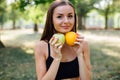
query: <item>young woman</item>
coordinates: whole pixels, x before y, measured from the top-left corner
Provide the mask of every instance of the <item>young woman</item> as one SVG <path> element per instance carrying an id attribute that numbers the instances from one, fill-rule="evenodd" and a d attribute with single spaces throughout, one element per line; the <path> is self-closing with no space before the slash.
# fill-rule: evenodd
<path id="1" fill-rule="evenodd" d="M 35 53 L 36 71 L 38 80 L 91 80 L 91 72 L 90 57 L 90 53 L 88 44 L 81 35 L 76 32 L 76 20 L 76 15 L 74 7 L 69 1 L 61 0 L 62 1 L 59 0 L 55 1 L 54 1 L 49 8 L 47 15 L 46 23 L 45 26 L 44 31 L 42 35 L 41 39 L 36 45 L 35 49 Z M 76 41 L 74 44 L 74 46 L 70 46 L 66 44 L 56 43 L 58 39 L 52 36 L 56 33 L 60 33 L 64 34 L 70 31 L 74 31 L 77 35 Z"/>

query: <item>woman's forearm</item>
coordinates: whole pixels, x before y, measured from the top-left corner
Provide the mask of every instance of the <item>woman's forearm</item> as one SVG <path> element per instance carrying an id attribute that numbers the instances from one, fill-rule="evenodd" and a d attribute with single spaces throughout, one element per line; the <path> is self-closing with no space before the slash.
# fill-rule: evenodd
<path id="1" fill-rule="evenodd" d="M 91 80 L 91 73 L 88 69 L 85 63 L 82 52 L 81 54 L 78 55 L 79 68 L 80 77 L 81 79 L 79 80 Z"/>
<path id="2" fill-rule="evenodd" d="M 55 78 L 57 74 L 60 63 L 61 59 L 54 59 L 51 65 L 46 73 L 42 79 L 43 80 L 55 80 Z"/>

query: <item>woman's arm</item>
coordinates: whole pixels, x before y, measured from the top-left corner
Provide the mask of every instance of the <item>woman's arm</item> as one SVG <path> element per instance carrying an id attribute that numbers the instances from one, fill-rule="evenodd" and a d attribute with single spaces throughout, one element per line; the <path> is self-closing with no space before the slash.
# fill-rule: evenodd
<path id="1" fill-rule="evenodd" d="M 91 71 L 90 58 L 90 52 L 88 44 L 86 41 L 85 41 L 80 44 L 84 46 L 83 47 L 81 53 L 78 53 L 78 57 L 79 67 L 79 71 L 81 80 L 91 80 Z"/>
<path id="2" fill-rule="evenodd" d="M 43 41 L 41 41 L 38 43 L 37 44 L 35 48 L 35 56 L 36 70 L 38 80 L 54 80 L 56 76 L 59 66 L 61 59 L 62 58 L 54 58 L 54 59 L 49 69 L 48 70 L 47 72 L 46 67 L 46 54 L 49 54 L 44 52 L 46 51 L 44 50 L 49 50 L 45 48 L 48 48 L 47 45 L 48 44 Z"/>

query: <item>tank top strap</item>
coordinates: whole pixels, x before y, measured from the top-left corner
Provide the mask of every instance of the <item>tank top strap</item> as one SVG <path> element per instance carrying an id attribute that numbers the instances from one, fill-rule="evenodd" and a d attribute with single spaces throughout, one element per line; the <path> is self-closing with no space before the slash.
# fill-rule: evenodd
<path id="1" fill-rule="evenodd" d="M 50 44 L 48 42 L 48 57 L 50 57 Z"/>

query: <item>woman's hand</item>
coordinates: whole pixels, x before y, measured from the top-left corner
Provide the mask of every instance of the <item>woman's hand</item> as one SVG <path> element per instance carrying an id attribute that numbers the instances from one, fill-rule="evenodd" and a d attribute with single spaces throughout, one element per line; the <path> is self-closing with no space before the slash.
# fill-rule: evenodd
<path id="1" fill-rule="evenodd" d="M 63 45 L 61 44 L 63 43 L 58 42 L 60 43 L 57 42 L 58 40 L 59 39 L 53 36 L 50 40 L 49 42 L 52 47 L 54 55 L 54 58 L 59 59 L 61 59 L 62 58 L 61 49 Z"/>
<path id="2" fill-rule="evenodd" d="M 76 32 L 77 36 L 76 41 L 74 43 L 75 45 L 73 47 L 74 51 L 78 54 L 76 55 L 82 55 L 83 53 L 82 54 L 83 50 L 83 47 L 84 37 L 77 33 Z"/>

